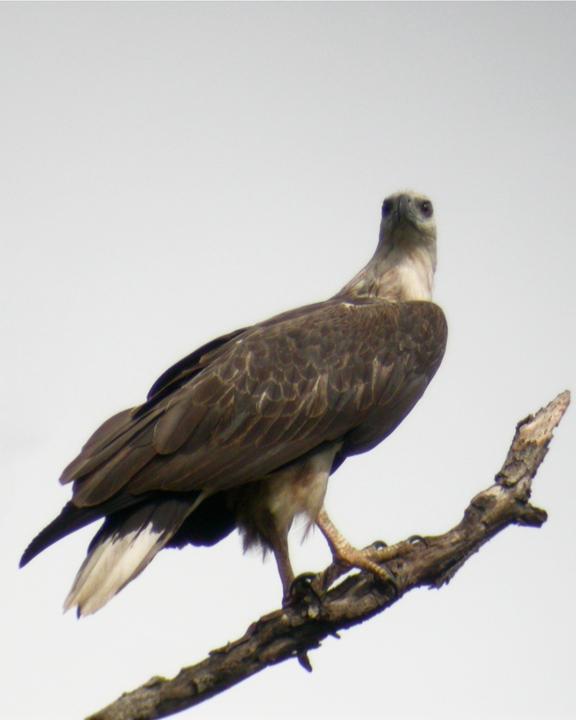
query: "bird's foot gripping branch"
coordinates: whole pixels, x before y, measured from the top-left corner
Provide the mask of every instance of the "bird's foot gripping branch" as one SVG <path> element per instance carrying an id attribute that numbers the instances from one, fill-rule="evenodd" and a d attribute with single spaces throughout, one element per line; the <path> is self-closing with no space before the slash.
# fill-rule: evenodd
<path id="1" fill-rule="evenodd" d="M 309 651 L 318 647 L 324 639 L 361 622 L 384 610 L 414 587 L 439 587 L 451 579 L 460 567 L 492 537 L 511 524 L 539 527 L 547 520 L 546 512 L 530 504 L 532 481 L 547 452 L 555 428 L 562 418 L 570 402 L 570 395 L 566 390 L 535 414 L 519 422 L 507 457 L 493 484 L 473 498 L 459 523 L 443 535 L 409 540 L 395 547 L 395 556 L 386 560 L 394 575 L 396 587 L 379 581 L 368 571 L 351 574 L 336 585 L 319 593 L 303 593 L 301 599 L 254 622 L 240 639 L 210 653 L 206 659 L 192 666 L 183 668 L 174 679 L 153 678 L 138 689 L 125 694 L 106 708 L 91 716 L 88 720 L 152 720 L 165 717 L 202 702 L 269 666 L 291 658 L 302 658 Z M 324 571 L 321 584 L 332 583 L 342 574 L 342 565 L 335 564 Z"/>

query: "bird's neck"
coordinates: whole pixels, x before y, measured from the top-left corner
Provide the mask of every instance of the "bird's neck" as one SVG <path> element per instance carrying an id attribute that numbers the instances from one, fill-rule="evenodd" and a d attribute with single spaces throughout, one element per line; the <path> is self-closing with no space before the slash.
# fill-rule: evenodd
<path id="1" fill-rule="evenodd" d="M 354 298 L 377 298 L 393 302 L 399 302 L 415 300 L 431 300 L 432 296 L 434 273 L 436 264 L 435 249 L 423 246 L 407 248 L 392 248 L 387 253 L 379 249 L 370 261 L 336 296 Z"/>

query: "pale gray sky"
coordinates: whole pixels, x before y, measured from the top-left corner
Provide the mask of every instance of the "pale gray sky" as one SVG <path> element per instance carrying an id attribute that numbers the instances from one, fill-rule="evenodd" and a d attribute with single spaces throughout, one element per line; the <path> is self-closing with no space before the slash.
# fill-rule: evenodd
<path id="1" fill-rule="evenodd" d="M 445 361 L 423 400 L 398 431 L 377 450 L 346 463 L 331 480 L 327 505 L 342 531 L 356 544 L 444 531 L 457 522 L 471 495 L 488 485 L 503 459 L 517 421 L 567 387 L 575 389 L 575 326 L 576 8 L 575 4 L 48 4 L 2 4 L 0 8 L 0 196 L 2 381 L 0 407 L 0 562 L 2 578 L 0 718 L 78 720 L 154 674 L 170 675 L 244 632 L 248 622 L 276 606 L 281 592 L 274 563 L 243 555 L 236 535 L 212 549 L 162 552 L 145 572 L 97 615 L 79 622 L 60 608 L 94 529 L 76 533 L 18 572 L 17 559 L 31 537 L 57 513 L 70 494 L 56 479 L 96 425 L 116 410 L 138 403 L 163 369 L 215 335 L 332 294 L 362 266 L 376 246 L 381 198 L 407 185 L 433 198 L 440 228 L 436 297 L 449 318 L 450 338 Z M 542 530 L 510 529 L 483 549 L 443 591 L 412 593 L 395 608 L 310 655 L 315 671 L 308 676 L 295 661 L 268 671 L 181 717 L 220 718 L 574 718 L 575 568 L 574 410 L 565 418 L 535 484 L 535 501 L 551 514 Z M 329 560 L 325 544 L 316 535 L 301 547 L 296 531 L 292 551 L 298 571 L 317 569 Z"/>

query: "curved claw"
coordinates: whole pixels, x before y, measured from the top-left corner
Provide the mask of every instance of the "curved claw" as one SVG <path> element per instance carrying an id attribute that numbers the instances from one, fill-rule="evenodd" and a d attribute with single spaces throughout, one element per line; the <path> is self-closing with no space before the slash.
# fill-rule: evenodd
<path id="1" fill-rule="evenodd" d="M 379 540 L 375 540 L 375 541 L 371 543 L 372 544 L 366 547 L 366 551 L 370 552 L 371 551 L 376 551 L 384 549 L 390 546 L 385 541 Z"/>
<path id="2" fill-rule="evenodd" d="M 375 575 L 377 580 L 383 580 L 387 584 L 391 585 L 394 591 L 394 593 L 397 597 L 399 594 L 399 589 L 397 579 L 393 572 L 385 565 L 377 565 L 381 572 Z"/>
<path id="3" fill-rule="evenodd" d="M 311 572 L 307 572 L 300 575 L 295 578 L 290 585 L 287 596 L 284 598 L 283 605 L 294 604 L 306 601 L 314 600 L 317 602 L 321 600 L 317 590 L 314 585 L 314 581 L 318 576 Z"/>

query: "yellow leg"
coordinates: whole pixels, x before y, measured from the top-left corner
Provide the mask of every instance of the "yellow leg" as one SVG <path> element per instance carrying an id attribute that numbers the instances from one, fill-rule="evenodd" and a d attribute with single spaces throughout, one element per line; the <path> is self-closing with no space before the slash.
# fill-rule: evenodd
<path id="1" fill-rule="evenodd" d="M 382 562 L 395 556 L 395 547 L 387 547 L 380 549 L 360 550 L 352 546 L 336 528 L 323 507 L 317 516 L 316 523 L 325 537 L 331 549 L 335 561 L 357 568 L 367 570 L 383 580 L 394 583 L 394 579 L 390 572 L 383 566 L 379 565 L 375 560 Z"/>

